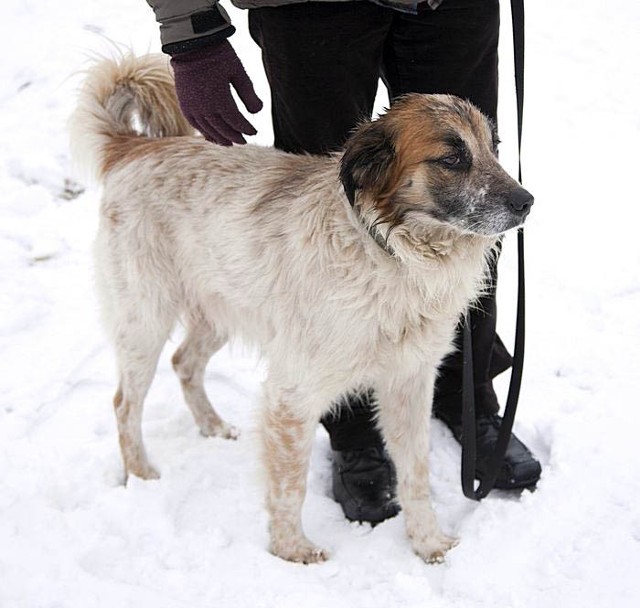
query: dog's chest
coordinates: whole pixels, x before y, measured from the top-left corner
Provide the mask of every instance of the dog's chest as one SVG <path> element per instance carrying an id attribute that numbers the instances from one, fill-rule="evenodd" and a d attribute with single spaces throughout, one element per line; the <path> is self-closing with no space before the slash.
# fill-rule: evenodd
<path id="1" fill-rule="evenodd" d="M 379 338 L 380 349 L 383 354 L 383 360 L 387 355 L 402 360 L 407 365 L 416 360 L 427 360 L 440 359 L 449 350 L 457 319 L 457 315 L 435 313 L 431 312 L 430 317 L 421 312 L 420 313 L 403 315 L 396 318 L 395 323 L 380 325 Z"/>
<path id="2" fill-rule="evenodd" d="M 377 364 L 384 366 L 390 364 L 406 368 L 425 362 L 437 363 L 451 348 L 451 342 L 459 314 L 459 303 L 448 294 L 440 293 L 436 299 L 432 294 L 425 294 L 423 290 L 396 283 L 392 288 L 382 290 L 372 298 L 372 310 L 376 312 L 368 319 L 369 325 L 370 351 Z"/>

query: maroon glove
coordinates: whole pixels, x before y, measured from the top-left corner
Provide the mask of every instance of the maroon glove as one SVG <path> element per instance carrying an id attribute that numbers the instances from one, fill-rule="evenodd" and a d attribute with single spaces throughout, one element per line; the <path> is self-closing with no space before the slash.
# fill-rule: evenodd
<path id="1" fill-rule="evenodd" d="M 256 134 L 256 130 L 239 111 L 230 90 L 230 84 L 234 87 L 245 106 L 252 113 L 258 112 L 262 107 L 262 101 L 257 97 L 252 84 L 232 46 L 226 39 L 212 46 L 172 56 L 171 63 L 174 70 L 176 91 L 182 112 L 191 125 L 202 133 L 205 138 L 221 145 L 242 144 L 246 143 L 242 134 L 252 135 Z"/>

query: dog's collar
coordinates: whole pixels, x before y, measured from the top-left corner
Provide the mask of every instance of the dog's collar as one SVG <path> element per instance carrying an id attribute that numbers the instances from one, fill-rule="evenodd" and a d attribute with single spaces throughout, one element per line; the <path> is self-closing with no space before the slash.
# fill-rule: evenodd
<path id="1" fill-rule="evenodd" d="M 397 257 L 394 249 L 389 244 L 387 239 L 383 237 L 375 224 L 369 224 L 365 222 L 355 203 L 356 202 L 349 199 L 350 206 L 358 220 L 367 231 L 369 235 L 383 251 L 391 257 Z"/>
<path id="2" fill-rule="evenodd" d="M 387 239 L 383 237 L 378 229 L 375 225 L 365 226 L 369 234 L 374 240 L 381 249 L 386 252 L 390 257 L 396 257 L 395 251 L 389 244 Z"/>

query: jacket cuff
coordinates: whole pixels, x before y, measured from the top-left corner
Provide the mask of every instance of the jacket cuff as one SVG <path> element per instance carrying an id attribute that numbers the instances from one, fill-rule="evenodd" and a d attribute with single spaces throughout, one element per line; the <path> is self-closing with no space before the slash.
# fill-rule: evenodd
<path id="1" fill-rule="evenodd" d="M 234 26 L 228 25 L 225 29 L 217 31 L 212 34 L 203 36 L 196 38 L 166 44 L 161 47 L 162 52 L 172 56 L 196 50 L 215 45 L 231 36 L 236 31 Z"/>
<path id="2" fill-rule="evenodd" d="M 171 55 L 210 45 L 227 38 L 235 32 L 227 13 L 217 0 L 182 0 L 178 2 L 174 0 L 147 0 L 154 10 L 156 19 L 160 25 L 161 42 L 163 52 Z"/>

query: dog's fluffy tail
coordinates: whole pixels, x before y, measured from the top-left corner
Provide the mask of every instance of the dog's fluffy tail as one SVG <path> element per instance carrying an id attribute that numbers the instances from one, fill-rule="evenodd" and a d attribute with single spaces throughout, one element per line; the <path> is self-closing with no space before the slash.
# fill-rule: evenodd
<path id="1" fill-rule="evenodd" d="M 120 154 L 118 148 L 121 143 L 132 138 L 194 135 L 194 131 L 181 113 L 175 91 L 173 76 L 165 55 L 152 54 L 136 57 L 131 52 L 115 58 L 102 58 L 88 70 L 86 78 L 80 90 L 78 104 L 70 120 L 71 145 L 73 158 L 100 180 Z"/>

